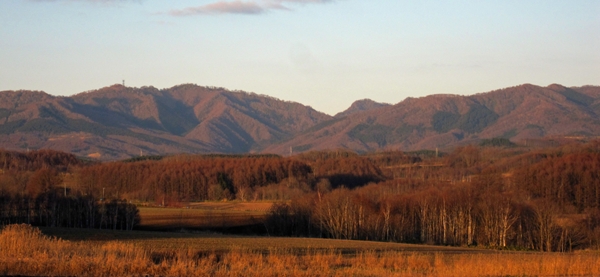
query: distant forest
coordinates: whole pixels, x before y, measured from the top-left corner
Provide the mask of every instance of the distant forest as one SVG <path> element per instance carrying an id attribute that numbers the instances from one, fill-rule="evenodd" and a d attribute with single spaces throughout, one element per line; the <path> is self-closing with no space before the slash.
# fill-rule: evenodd
<path id="1" fill-rule="evenodd" d="M 517 146 L 500 139 L 484 141 L 481 145 L 460 147 L 446 154 L 432 151 L 409 152 L 389 151 L 361 155 L 343 150 L 304 153 L 289 157 L 270 155 L 188 155 L 140 157 L 128 160 L 102 163 L 79 159 L 74 155 L 48 150 L 33 151 L 26 153 L 0 150 L 0 224 L 28 222 L 33 225 L 132 230 L 139 219 L 135 203 L 150 203 L 163 206 L 183 206 L 190 202 L 206 201 L 276 201 L 266 224 L 269 235 L 319 237 L 385 241 L 546 251 L 570 251 L 580 249 L 600 249 L 600 141 L 571 143 L 562 146 L 533 149 Z"/>

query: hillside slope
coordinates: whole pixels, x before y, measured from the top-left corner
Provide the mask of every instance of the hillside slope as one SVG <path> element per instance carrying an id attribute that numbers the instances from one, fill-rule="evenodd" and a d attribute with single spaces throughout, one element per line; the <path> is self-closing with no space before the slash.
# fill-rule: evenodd
<path id="1" fill-rule="evenodd" d="M 332 117 L 300 104 L 243 92 L 234 92 L 219 88 L 209 88 L 192 85 L 182 85 L 160 91 L 152 87 L 130 88 L 119 85 L 108 87 L 68 97 L 54 97 L 41 92 L 17 91 L 0 92 L 0 124 L 0 145 L 5 148 L 15 149 L 32 148 L 50 148 L 102 159 L 120 159 L 142 154 L 147 155 L 187 152 L 198 153 L 243 153 L 255 151 L 265 145 L 285 139 L 300 131 L 327 120 Z"/>
<path id="2" fill-rule="evenodd" d="M 590 137 L 600 136 L 600 87 L 590 86 L 568 88 L 557 84 L 544 87 L 527 84 L 469 96 L 445 95 L 432 95 L 420 98 L 409 98 L 392 106 L 367 100 L 356 101 L 348 110 L 333 117 L 298 103 L 284 101 L 263 95 L 187 84 L 161 90 L 151 87 L 133 88 L 116 85 L 67 97 L 57 97 L 36 91 L 0 91 L 0 148 L 16 150 L 48 148 L 105 160 L 123 159 L 140 155 L 162 155 L 176 153 L 267 153 L 286 154 L 314 150 L 345 148 L 359 152 L 383 150 L 420 150 L 474 143 L 486 138 L 505 137 L 515 142 L 538 138 L 567 136 Z"/>
<path id="3" fill-rule="evenodd" d="M 283 153 L 291 147 L 296 151 L 345 148 L 360 152 L 388 149 L 413 150 L 429 149 L 473 142 L 486 138 L 503 137 L 516 141 L 553 136 L 600 136 L 600 87 L 587 86 L 585 87 L 567 88 L 557 84 L 544 87 L 526 84 L 518 86 L 470 96 L 442 95 L 433 95 L 420 98 L 409 98 L 395 105 L 355 113 L 343 118 L 336 118 L 283 143 L 269 147 L 265 151 Z"/>

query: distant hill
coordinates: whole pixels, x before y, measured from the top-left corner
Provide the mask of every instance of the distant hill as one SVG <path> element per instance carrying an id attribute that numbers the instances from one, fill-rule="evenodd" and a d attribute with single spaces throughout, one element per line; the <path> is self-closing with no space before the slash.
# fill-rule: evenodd
<path id="1" fill-rule="evenodd" d="M 390 104 L 376 102 L 370 99 L 363 99 L 361 100 L 355 101 L 348 109 L 335 115 L 334 118 L 339 118 L 351 115 L 359 112 L 371 110 L 376 109 L 387 106 L 390 106 Z"/>
<path id="2" fill-rule="evenodd" d="M 66 97 L 54 97 L 42 92 L 22 91 L 0 91 L 0 147 L 13 149 L 38 148 L 50 148 L 101 159 L 120 159 L 140 155 L 157 155 L 186 152 L 197 153 L 241 153 L 258 151 L 262 147 L 285 139 L 316 124 L 329 120 L 331 117 L 301 104 L 279 100 L 271 97 L 242 92 L 234 92 L 219 88 L 210 88 L 193 85 L 182 85 L 160 91 L 152 87 L 132 88 L 115 85 L 97 90 Z"/>
<path id="3" fill-rule="evenodd" d="M 432 95 L 420 98 L 409 98 L 395 105 L 355 113 L 343 118 L 337 118 L 320 124 L 286 142 L 268 147 L 265 152 L 284 153 L 290 147 L 296 151 L 302 151 L 339 148 L 345 148 L 360 152 L 365 152 L 385 149 L 406 150 L 432 149 L 438 147 L 446 147 L 469 143 L 477 143 L 482 139 L 505 138 L 515 142 L 531 139 L 560 136 L 575 136 L 594 137 L 600 135 L 600 87 L 592 86 L 569 88 L 558 85 L 543 87 L 527 84 L 518 86 L 469 96 L 445 95 Z"/>
<path id="4" fill-rule="evenodd" d="M 162 155 L 176 153 L 252 153 L 256 152 L 286 154 L 314 150 L 343 148 L 360 152 L 388 149 L 411 150 L 429 149 L 480 142 L 484 139 L 503 138 L 516 142 L 532 139 L 561 136 L 590 137 L 600 136 L 600 87 L 590 86 L 568 88 L 560 85 L 544 87 L 527 84 L 470 96 L 434 95 L 418 98 L 409 98 L 395 105 L 381 104 L 368 99 L 357 101 L 347 110 L 333 117 L 298 103 L 284 101 L 262 95 L 187 84 L 161 90 L 151 87 L 133 88 L 116 85 L 67 97 L 57 97 L 36 91 L 0 91 L 0 148 L 19 150 L 48 148 L 105 160 L 123 159 L 143 155 Z"/>

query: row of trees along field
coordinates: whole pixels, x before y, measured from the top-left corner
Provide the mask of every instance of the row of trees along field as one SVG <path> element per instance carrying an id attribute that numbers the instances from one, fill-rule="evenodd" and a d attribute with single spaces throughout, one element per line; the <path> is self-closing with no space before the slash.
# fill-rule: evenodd
<path id="1" fill-rule="evenodd" d="M 139 222 L 138 207 L 123 200 L 114 199 L 105 201 L 73 189 L 74 184 L 72 178 L 73 172 L 82 169 L 86 164 L 73 155 L 49 150 L 41 150 L 24 153 L 9 151 L 0 151 L 0 225 L 24 223 L 40 226 L 59 227 L 96 228 L 130 230 Z"/>
<path id="2" fill-rule="evenodd" d="M 36 222 L 43 225 L 84 226 L 83 222 L 93 222 L 94 227 L 130 228 L 135 223 L 136 214 L 127 214 L 127 201 L 152 202 L 162 205 L 176 205 L 193 201 L 236 200 L 246 201 L 281 200 L 273 209 L 267 225 L 271 235 L 285 235 L 377 240 L 450 245 L 475 245 L 491 247 L 533 249 L 544 251 L 563 251 L 600 246 L 600 175 L 600 141 L 574 143 L 552 148 L 529 149 L 507 143 L 460 147 L 449 153 L 426 151 L 407 153 L 396 151 L 360 155 L 343 150 L 304 153 L 291 157 L 281 157 L 273 155 L 181 155 L 166 157 L 144 157 L 123 161 L 101 163 L 83 162 L 68 154 L 51 151 L 35 151 L 27 153 L 0 151 L 0 189 L 3 221 Z M 69 212 L 43 216 L 61 205 Z M 77 200 L 98 205 L 86 212 L 83 204 Z M 107 203 L 123 204 L 110 213 Z M 70 199 L 74 204 L 35 204 L 66 201 Z"/>

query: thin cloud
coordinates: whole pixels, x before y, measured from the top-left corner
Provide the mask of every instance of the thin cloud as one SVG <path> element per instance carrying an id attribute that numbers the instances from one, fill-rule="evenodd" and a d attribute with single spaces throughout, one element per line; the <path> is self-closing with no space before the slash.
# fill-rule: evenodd
<path id="1" fill-rule="evenodd" d="M 325 3 L 334 2 L 334 0 L 276 0 L 273 2 L 278 2 L 282 3 L 286 2 L 295 3 Z"/>
<path id="2" fill-rule="evenodd" d="M 139 3 L 143 1 L 144 0 L 27 0 L 30 2 L 80 2 L 97 3 L 102 4 L 121 3 L 134 2 Z"/>
<path id="3" fill-rule="evenodd" d="M 267 8 L 255 2 L 249 1 L 250 2 L 236 1 L 229 2 L 223 1 L 213 3 L 197 7 L 191 7 L 179 10 L 174 10 L 170 12 L 171 15 L 176 16 L 203 15 L 201 14 L 223 14 L 227 13 L 234 14 L 260 14 L 266 12 Z"/>
<path id="4" fill-rule="evenodd" d="M 256 15 L 265 13 L 274 10 L 293 10 L 285 4 L 291 3 L 294 4 L 320 4 L 332 2 L 336 0 L 273 0 L 251 1 L 243 1 L 239 0 L 233 1 L 224 1 L 220 1 L 209 4 L 196 7 L 190 7 L 182 9 L 169 11 L 169 14 L 173 16 L 211 15 L 222 14 L 235 14 Z"/>

